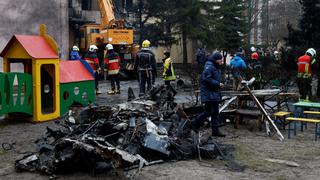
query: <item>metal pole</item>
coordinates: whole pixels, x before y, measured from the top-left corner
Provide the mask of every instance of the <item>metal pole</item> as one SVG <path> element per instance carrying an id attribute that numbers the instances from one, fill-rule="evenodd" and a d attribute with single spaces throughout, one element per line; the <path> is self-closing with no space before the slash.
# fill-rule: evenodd
<path id="1" fill-rule="evenodd" d="M 269 0 L 267 0 L 266 4 L 267 2 L 266 7 L 267 21 L 266 33 L 267 39 L 267 43 L 266 43 L 268 47 L 269 45 Z"/>

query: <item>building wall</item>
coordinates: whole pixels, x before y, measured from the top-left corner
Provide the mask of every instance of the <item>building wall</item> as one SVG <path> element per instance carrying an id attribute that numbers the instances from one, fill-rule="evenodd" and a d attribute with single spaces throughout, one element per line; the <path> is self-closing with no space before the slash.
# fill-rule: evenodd
<path id="1" fill-rule="evenodd" d="M 254 0 L 249 2 L 251 2 L 251 5 L 248 6 L 251 6 L 251 15 L 252 27 L 250 33 L 250 43 L 253 44 L 260 45 L 262 44 L 261 33 L 261 23 L 262 23 L 261 19 L 261 15 L 263 4 L 266 2 L 263 0 Z"/>
<path id="2" fill-rule="evenodd" d="M 173 63 L 183 63 L 183 53 L 182 42 L 180 42 L 171 46 L 171 57 L 173 61 Z M 187 62 L 190 63 L 194 63 L 195 61 L 195 48 L 193 48 L 193 46 L 192 41 L 188 41 L 187 44 L 187 54 L 188 58 Z M 153 48 L 153 52 L 155 53 L 157 63 L 162 63 L 162 59 L 164 58 L 163 52 L 167 49 L 164 47 L 156 47 L 158 48 Z"/>
<path id="3" fill-rule="evenodd" d="M 66 59 L 68 55 L 68 47 L 69 43 L 68 32 L 68 0 L 0 0 L 0 9 L 1 13 L 0 20 L 0 50 L 2 51 L 7 43 L 14 34 L 37 35 L 39 30 L 39 24 L 43 23 L 47 25 L 47 31 L 57 42 L 60 48 L 61 54 L 61 59 Z M 1 57 L 0 62 L 0 71 L 3 71 L 2 65 L 3 65 Z"/>

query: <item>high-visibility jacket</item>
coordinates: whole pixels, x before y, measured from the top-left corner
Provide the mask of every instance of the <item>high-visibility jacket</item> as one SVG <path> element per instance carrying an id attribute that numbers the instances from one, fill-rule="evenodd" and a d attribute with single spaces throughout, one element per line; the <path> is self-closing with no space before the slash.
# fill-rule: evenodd
<path id="1" fill-rule="evenodd" d="M 163 69 L 163 76 L 165 81 L 172 81 L 176 79 L 174 72 L 174 70 L 172 64 L 171 58 L 166 58 L 164 62 Z"/>
<path id="2" fill-rule="evenodd" d="M 312 65 L 315 61 L 311 56 L 307 55 L 302 55 L 304 56 L 300 56 L 298 59 L 297 66 L 298 64 L 298 77 L 308 78 L 311 77 L 312 73 L 311 67 Z"/>
<path id="3" fill-rule="evenodd" d="M 86 54 L 84 58 L 85 61 L 90 64 L 90 65 L 94 71 L 95 73 L 98 67 L 99 69 L 99 61 L 97 56 L 96 53 L 95 53 L 90 52 Z"/>
<path id="4" fill-rule="evenodd" d="M 111 52 L 113 53 L 107 53 L 104 59 L 105 68 L 105 72 L 108 71 L 108 75 L 112 75 L 119 74 L 120 68 L 120 59 L 119 55 L 115 52 Z"/>
<path id="5" fill-rule="evenodd" d="M 260 55 L 256 52 L 255 52 L 251 54 L 251 59 L 256 60 L 258 60 L 259 56 Z"/>

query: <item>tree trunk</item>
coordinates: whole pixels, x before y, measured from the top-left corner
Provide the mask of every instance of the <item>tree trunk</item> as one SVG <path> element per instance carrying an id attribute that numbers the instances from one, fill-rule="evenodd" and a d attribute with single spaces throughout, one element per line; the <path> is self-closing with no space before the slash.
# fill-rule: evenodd
<path id="1" fill-rule="evenodd" d="M 143 39 L 143 28 L 144 24 L 143 26 L 142 16 L 143 2 L 142 0 L 139 0 L 139 26 L 140 30 L 139 37 L 139 43 L 141 46 Z"/>
<path id="2" fill-rule="evenodd" d="M 186 31 L 184 28 L 182 31 L 182 38 L 183 52 L 183 64 L 187 64 L 188 60 L 187 49 L 187 36 Z"/>
<path id="3" fill-rule="evenodd" d="M 317 73 L 318 82 L 317 87 L 317 91 L 316 98 L 317 100 L 319 96 L 320 98 L 320 73 Z"/>

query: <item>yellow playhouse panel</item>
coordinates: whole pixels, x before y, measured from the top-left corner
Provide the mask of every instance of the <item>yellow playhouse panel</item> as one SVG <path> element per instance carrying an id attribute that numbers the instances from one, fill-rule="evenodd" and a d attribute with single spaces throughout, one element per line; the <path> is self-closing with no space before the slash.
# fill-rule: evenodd
<path id="1" fill-rule="evenodd" d="M 9 72 L 10 70 L 10 64 L 8 62 L 8 58 L 21 59 L 31 59 L 32 57 L 30 56 L 19 42 L 15 41 L 12 46 L 8 51 L 6 54 L 6 55 L 3 60 L 3 68 L 4 72 Z"/>
<path id="2" fill-rule="evenodd" d="M 34 95 L 33 99 L 34 103 L 34 114 L 33 121 L 37 122 L 41 122 L 54 119 L 60 117 L 60 91 L 59 78 L 60 80 L 59 71 L 59 59 L 39 59 L 33 61 L 33 89 Z M 43 113 L 43 108 L 42 95 L 41 88 L 42 90 L 41 83 L 42 79 L 41 78 L 41 66 L 45 66 L 43 65 L 53 65 L 54 69 L 55 70 L 51 70 L 54 72 L 53 99 L 53 112 L 51 113 Z"/>

